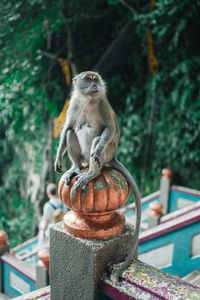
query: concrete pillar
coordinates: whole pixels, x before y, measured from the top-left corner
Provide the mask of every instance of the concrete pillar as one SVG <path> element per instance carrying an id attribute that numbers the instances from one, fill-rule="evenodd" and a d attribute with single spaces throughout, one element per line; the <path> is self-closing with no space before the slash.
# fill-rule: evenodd
<path id="1" fill-rule="evenodd" d="M 48 285 L 49 283 L 49 268 L 41 267 L 37 265 L 36 268 L 36 289 L 39 289 Z"/>
<path id="2" fill-rule="evenodd" d="M 44 248 L 40 250 L 39 249 L 38 256 L 39 260 L 37 265 L 36 268 L 36 289 L 38 289 L 47 286 L 49 283 L 49 248 Z"/>
<path id="3" fill-rule="evenodd" d="M 133 234 L 133 227 L 129 225 L 125 226 L 124 232 L 120 235 L 111 238 L 107 240 L 91 240 L 78 238 L 65 232 L 64 231 L 62 222 L 54 225 L 50 231 L 50 271 L 51 293 L 51 300 L 59 299 L 60 300 L 91 300 L 98 299 L 97 293 L 100 280 L 100 276 L 106 266 L 113 261 L 118 261 L 125 258 L 132 242 Z"/>
<path id="4" fill-rule="evenodd" d="M 163 206 L 160 202 L 156 201 L 155 201 L 151 203 L 150 203 L 149 207 L 150 211 L 148 219 L 148 227 L 151 228 L 156 226 L 160 223 L 160 219 L 162 215 Z"/>
<path id="5" fill-rule="evenodd" d="M 160 188 L 160 202 L 162 203 L 163 207 L 162 214 L 164 215 L 168 213 L 169 197 L 171 182 L 172 177 L 173 173 L 169 168 L 166 168 L 162 170 L 162 175 L 163 175 L 161 179 Z"/>

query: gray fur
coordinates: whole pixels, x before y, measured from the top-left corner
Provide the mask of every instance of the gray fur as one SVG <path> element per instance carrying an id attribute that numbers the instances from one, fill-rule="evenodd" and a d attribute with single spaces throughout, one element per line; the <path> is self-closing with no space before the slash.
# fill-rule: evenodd
<path id="1" fill-rule="evenodd" d="M 129 265 L 133 257 L 137 257 L 137 248 L 139 231 L 141 216 L 141 208 L 139 191 L 134 180 L 128 171 L 114 156 L 118 146 L 120 135 L 119 125 L 114 111 L 108 101 L 106 96 L 105 85 L 98 73 L 88 71 L 77 75 L 73 80 L 73 90 L 64 126 L 61 135 L 55 163 L 55 170 L 61 173 L 62 157 L 67 149 L 73 166 L 66 172 L 66 182 L 68 185 L 74 173 L 76 176 L 76 182 L 72 189 L 73 190 L 85 187 L 89 181 L 98 176 L 103 166 L 107 165 L 121 172 L 126 178 L 132 190 L 134 196 L 136 207 L 136 217 L 135 232 L 133 238 L 133 242 L 128 255 L 125 261 L 113 277 L 115 281 Z M 80 167 L 85 162 L 90 165 L 87 173 L 80 173 Z"/>

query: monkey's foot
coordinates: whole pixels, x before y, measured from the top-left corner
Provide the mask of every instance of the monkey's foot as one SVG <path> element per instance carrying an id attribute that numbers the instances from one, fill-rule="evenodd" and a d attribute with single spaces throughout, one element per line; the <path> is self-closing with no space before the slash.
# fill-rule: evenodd
<path id="1" fill-rule="evenodd" d="M 65 175 L 65 180 L 67 185 L 69 185 L 71 180 L 73 176 L 80 174 L 80 168 L 76 166 L 74 167 L 73 167 L 67 171 L 64 175 Z"/>
<path id="2" fill-rule="evenodd" d="M 77 181 L 73 187 L 71 188 L 74 190 L 80 189 L 80 188 L 84 189 L 88 182 L 93 178 L 94 178 L 94 176 L 92 172 L 88 172 L 86 173 L 80 173 L 80 174 L 76 176 L 76 181 Z"/>

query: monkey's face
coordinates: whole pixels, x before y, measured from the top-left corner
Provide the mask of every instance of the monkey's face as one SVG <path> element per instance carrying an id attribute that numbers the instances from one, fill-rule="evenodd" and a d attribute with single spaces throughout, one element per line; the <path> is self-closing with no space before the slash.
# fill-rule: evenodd
<path id="1" fill-rule="evenodd" d="M 94 97 L 100 95 L 105 94 L 105 86 L 103 81 L 99 74 L 94 72 L 88 72 L 90 71 L 81 73 L 74 78 L 74 88 L 78 88 L 78 89 L 82 94 L 86 95 L 90 95 Z"/>

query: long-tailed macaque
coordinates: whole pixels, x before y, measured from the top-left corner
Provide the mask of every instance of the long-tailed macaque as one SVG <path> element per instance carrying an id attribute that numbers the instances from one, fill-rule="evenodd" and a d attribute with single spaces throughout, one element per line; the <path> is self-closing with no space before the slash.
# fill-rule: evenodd
<path id="1" fill-rule="evenodd" d="M 106 166 L 116 169 L 124 175 L 128 182 L 132 190 L 134 196 L 136 211 L 135 228 L 132 245 L 125 261 L 113 276 L 112 279 L 117 279 L 128 266 L 133 258 L 137 258 L 137 251 L 139 230 L 141 218 L 141 207 L 139 191 L 134 180 L 128 171 L 114 156 L 117 149 L 120 137 L 120 131 L 118 122 L 115 113 L 112 108 L 107 99 L 105 85 L 99 74 L 91 71 L 87 71 L 75 76 L 73 80 L 73 89 L 67 114 L 65 123 L 61 135 L 55 163 L 55 170 L 60 173 L 62 172 L 61 163 L 62 165 L 62 158 L 66 150 L 67 150 L 73 166 L 66 172 L 66 184 L 69 184 L 72 177 L 76 175 L 76 182 L 72 189 L 77 189 L 84 188 L 90 180 L 98 176 L 102 168 Z M 87 173 L 81 173 L 80 168 L 85 161 L 89 165 L 89 169 Z"/>

